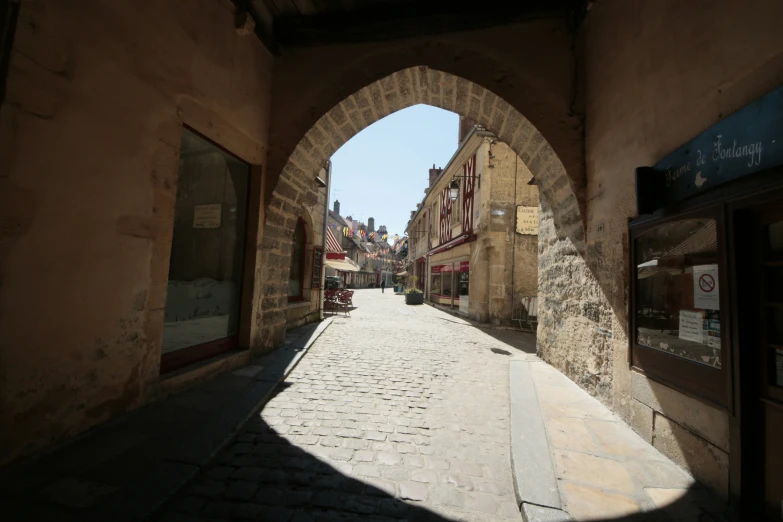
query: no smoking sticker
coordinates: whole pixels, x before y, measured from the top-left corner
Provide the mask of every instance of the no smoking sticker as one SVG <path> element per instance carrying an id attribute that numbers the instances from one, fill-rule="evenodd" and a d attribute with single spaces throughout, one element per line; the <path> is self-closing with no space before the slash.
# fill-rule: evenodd
<path id="1" fill-rule="evenodd" d="M 719 300 L 718 269 L 718 264 L 712 264 L 710 265 L 699 265 L 693 267 L 694 295 L 694 307 L 709 310 L 719 310 Z"/>
<path id="2" fill-rule="evenodd" d="M 701 290 L 708 293 L 713 291 L 715 288 L 715 279 L 709 274 L 703 274 L 699 279 L 699 286 Z"/>

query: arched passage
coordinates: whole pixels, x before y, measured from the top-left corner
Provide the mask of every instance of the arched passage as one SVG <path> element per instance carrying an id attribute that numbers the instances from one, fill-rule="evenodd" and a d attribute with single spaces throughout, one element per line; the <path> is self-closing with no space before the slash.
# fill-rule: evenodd
<path id="1" fill-rule="evenodd" d="M 568 323 L 599 322 L 600 290 L 594 291 L 594 306 L 586 306 L 586 289 L 597 285 L 584 260 L 584 228 L 577 180 L 581 179 L 581 172 L 571 176 L 549 141 L 519 110 L 487 88 L 459 76 L 424 66 L 403 69 L 365 85 L 323 113 L 297 142 L 276 179 L 273 170 L 270 178 L 275 185 L 269 196 L 266 212 L 264 265 L 261 272 L 266 303 L 284 303 L 285 275 L 285 260 L 286 253 L 275 248 L 282 238 L 290 237 L 295 215 L 305 210 L 317 212 L 320 193 L 314 177 L 335 151 L 360 131 L 388 115 L 416 104 L 427 104 L 449 110 L 472 119 L 507 143 L 526 164 L 535 177 L 540 190 L 542 230 L 539 240 L 539 290 L 540 304 L 539 351 L 546 357 L 547 347 L 563 344 L 563 324 Z M 552 350 L 552 362 L 572 375 L 597 375 L 597 368 L 585 368 L 589 363 L 576 354 L 589 351 L 583 341 L 570 343 L 567 349 Z M 276 344 L 284 333 L 286 310 L 282 307 L 276 309 L 265 306 L 259 331 L 261 345 Z M 610 393 L 608 383 L 592 381 L 581 383 L 599 395 Z M 610 365 L 610 358 L 604 358 L 605 364 Z"/>
<path id="2" fill-rule="evenodd" d="M 559 227 L 571 227 L 566 232 L 569 237 L 578 240 L 582 229 L 580 207 L 573 183 L 561 161 L 550 144 L 525 116 L 503 99 L 481 86 L 463 78 L 424 66 L 418 66 L 402 70 L 373 82 L 345 99 L 321 117 L 297 144 L 283 168 L 278 183 L 292 183 L 296 179 L 307 179 L 317 172 L 337 149 L 359 132 L 387 115 L 417 104 L 426 104 L 442 108 L 470 118 L 496 135 L 511 147 L 528 166 L 536 178 L 540 191 L 550 205 L 559 209 L 556 217 Z"/>

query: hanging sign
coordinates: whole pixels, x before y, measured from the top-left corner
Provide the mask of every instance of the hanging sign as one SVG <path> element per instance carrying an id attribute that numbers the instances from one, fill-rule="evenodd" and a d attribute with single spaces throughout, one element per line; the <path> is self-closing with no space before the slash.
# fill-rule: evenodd
<path id="1" fill-rule="evenodd" d="M 194 206 L 193 228 L 200 228 L 211 229 L 220 228 L 221 224 L 222 208 L 222 204 L 210 204 L 206 205 L 198 205 Z"/>
<path id="2" fill-rule="evenodd" d="M 523 235 L 538 235 L 538 206 L 517 206 L 516 227 L 516 232 Z"/>
<path id="3" fill-rule="evenodd" d="M 694 303 L 694 308 L 698 308 L 712 310 L 719 310 L 719 298 L 718 267 L 717 263 L 708 265 L 698 265 L 693 267 Z"/>
<path id="4" fill-rule="evenodd" d="M 643 167 L 636 169 L 636 182 L 638 214 L 647 214 L 735 179 L 783 164 L 783 120 L 779 116 L 783 111 L 783 86 L 773 91 L 716 124 L 700 135 L 671 153 L 652 167 Z"/>

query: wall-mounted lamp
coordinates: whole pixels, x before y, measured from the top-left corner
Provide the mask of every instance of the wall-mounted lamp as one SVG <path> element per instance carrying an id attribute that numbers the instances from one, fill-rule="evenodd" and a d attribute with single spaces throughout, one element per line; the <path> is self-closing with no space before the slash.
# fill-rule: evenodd
<path id="1" fill-rule="evenodd" d="M 454 201 L 458 198 L 459 194 L 459 184 L 455 178 L 450 184 L 449 187 L 449 196 L 450 200 Z"/>
<path id="2" fill-rule="evenodd" d="M 467 178 L 470 176 L 454 176 L 448 188 L 448 193 L 450 201 L 456 201 L 459 196 L 459 183 L 457 180 L 460 178 Z M 480 174 L 475 176 L 475 180 L 480 188 Z"/>
<path id="3" fill-rule="evenodd" d="M 324 188 L 328 187 L 327 186 L 327 182 L 325 181 L 327 173 L 326 174 L 326 169 L 322 168 L 321 168 L 318 174 L 317 176 L 316 174 L 315 180 L 319 187 Z"/>

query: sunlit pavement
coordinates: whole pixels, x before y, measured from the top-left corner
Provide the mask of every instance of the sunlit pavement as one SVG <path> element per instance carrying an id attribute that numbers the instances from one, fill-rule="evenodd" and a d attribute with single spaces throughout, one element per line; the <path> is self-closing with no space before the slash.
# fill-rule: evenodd
<path id="1" fill-rule="evenodd" d="M 509 441 L 509 360 L 531 357 L 495 337 L 515 338 L 514 345 L 534 347 L 533 335 L 507 332 L 493 336 L 495 331 L 475 328 L 448 314 L 425 305 L 409 306 L 389 289 L 356 290 L 349 318 L 336 313 L 333 325 L 325 331 L 257 417 L 246 426 L 233 445 L 219 455 L 215 464 L 164 508 L 162 521 L 214 520 L 520 520 L 512 483 Z"/>

